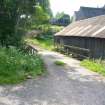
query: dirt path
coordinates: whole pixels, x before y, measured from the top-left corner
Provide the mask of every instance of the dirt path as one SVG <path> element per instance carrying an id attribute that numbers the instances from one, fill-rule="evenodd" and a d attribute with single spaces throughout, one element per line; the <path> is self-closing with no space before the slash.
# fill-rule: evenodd
<path id="1" fill-rule="evenodd" d="M 42 57 L 44 60 L 48 71 L 48 75 L 36 79 L 30 80 L 29 80 L 26 82 L 16 86 L 0 86 L 0 105 L 105 105 L 105 79 L 104 79 L 100 76 L 81 67 L 79 65 L 80 62 L 74 59 L 66 57 L 60 54 L 52 52 L 44 51 L 42 52 L 41 53 Z M 57 60 L 61 60 L 63 61 L 67 64 L 65 67 L 57 66 L 53 63 Z"/>

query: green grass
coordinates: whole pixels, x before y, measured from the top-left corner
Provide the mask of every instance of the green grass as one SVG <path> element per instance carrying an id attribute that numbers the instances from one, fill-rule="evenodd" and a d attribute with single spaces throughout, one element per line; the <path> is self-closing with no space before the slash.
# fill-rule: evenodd
<path id="1" fill-rule="evenodd" d="M 44 49 L 48 50 L 52 50 L 54 48 L 53 43 L 53 39 L 27 39 L 26 42 L 36 45 Z"/>
<path id="2" fill-rule="evenodd" d="M 31 55 L 25 54 L 18 50 L 14 48 L 7 49 L 5 48 L 0 48 L 0 84 L 14 84 L 19 83 L 27 79 L 27 76 L 36 77 L 38 75 L 39 75 L 43 74 L 44 70 L 43 67 L 44 69 L 44 64 L 42 59 L 41 59 L 39 55 Z"/>
<path id="3" fill-rule="evenodd" d="M 56 33 L 60 31 L 65 27 L 61 26 L 60 26 L 48 24 L 44 24 L 38 25 L 35 24 L 31 26 L 32 31 L 33 30 L 37 29 L 35 30 L 41 30 L 45 32 L 45 33 L 48 32 L 52 32 Z"/>
<path id="4" fill-rule="evenodd" d="M 96 72 L 103 75 L 104 77 L 105 75 L 105 64 L 98 62 L 97 62 L 93 60 L 83 60 L 81 63 L 82 66 L 86 67 L 86 68 L 91 70 L 92 71 Z"/>
<path id="5" fill-rule="evenodd" d="M 66 64 L 62 61 L 55 61 L 54 63 L 59 66 L 65 66 Z"/>

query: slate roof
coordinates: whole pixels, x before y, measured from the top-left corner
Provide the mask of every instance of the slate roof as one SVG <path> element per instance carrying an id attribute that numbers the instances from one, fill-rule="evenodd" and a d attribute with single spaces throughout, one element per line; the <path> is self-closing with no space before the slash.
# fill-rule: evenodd
<path id="1" fill-rule="evenodd" d="M 105 38 L 105 15 L 103 15 L 95 17 L 82 20 L 74 22 L 59 32 L 54 35 L 56 36 L 72 36 L 87 37 L 92 37 L 101 38 Z"/>
<path id="2" fill-rule="evenodd" d="M 80 10 L 79 11 L 75 11 L 75 14 L 76 18 L 75 16 L 76 20 L 80 20 L 89 18 L 98 16 L 103 15 L 105 15 L 105 8 L 99 8 L 85 7 L 80 7 Z"/>
<path id="3" fill-rule="evenodd" d="M 82 11 L 83 11 L 85 16 L 89 18 L 92 17 L 101 15 L 105 14 L 105 9 L 103 8 L 95 8 L 85 7 L 81 7 Z"/>

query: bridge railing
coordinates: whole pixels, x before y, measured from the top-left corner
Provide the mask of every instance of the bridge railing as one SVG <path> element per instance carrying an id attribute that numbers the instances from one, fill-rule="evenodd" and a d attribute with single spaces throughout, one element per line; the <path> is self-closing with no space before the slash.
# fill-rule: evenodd
<path id="1" fill-rule="evenodd" d="M 37 54 L 38 50 L 36 49 L 34 45 L 28 44 L 26 44 L 24 48 L 24 51 L 30 55 Z"/>

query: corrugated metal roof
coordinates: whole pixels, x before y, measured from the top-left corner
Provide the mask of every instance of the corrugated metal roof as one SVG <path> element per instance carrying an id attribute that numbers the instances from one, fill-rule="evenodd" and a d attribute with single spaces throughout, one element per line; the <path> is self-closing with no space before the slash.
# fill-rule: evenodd
<path id="1" fill-rule="evenodd" d="M 57 36 L 75 36 L 88 37 L 92 37 L 105 38 L 105 15 L 103 15 L 95 17 L 82 20 L 75 22 L 74 22 L 59 32 L 54 35 Z"/>

